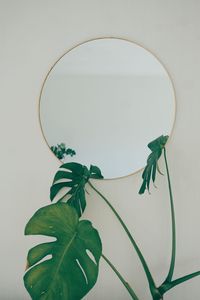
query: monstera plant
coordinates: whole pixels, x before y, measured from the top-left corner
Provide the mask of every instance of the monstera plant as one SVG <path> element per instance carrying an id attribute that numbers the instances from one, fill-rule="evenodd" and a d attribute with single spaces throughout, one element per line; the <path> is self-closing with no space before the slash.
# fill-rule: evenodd
<path id="1" fill-rule="evenodd" d="M 99 268 L 99 262 L 101 258 L 111 267 L 128 292 L 131 299 L 140 300 L 133 289 L 107 257 L 102 252 L 102 245 L 100 237 L 97 231 L 93 226 L 90 221 L 83 219 L 83 214 L 87 204 L 86 198 L 86 189 L 88 184 L 108 206 L 112 211 L 120 223 L 124 230 L 138 256 L 143 268 L 148 282 L 151 295 L 153 300 L 158 300 L 163 299 L 165 293 L 176 286 L 196 276 L 200 275 L 200 271 L 189 274 L 173 280 L 176 255 L 176 236 L 175 215 L 172 191 L 165 146 L 169 136 L 161 136 L 147 145 L 151 151 L 148 157 L 146 166 L 142 174 L 142 184 L 138 194 L 143 194 L 146 190 L 150 191 L 150 186 L 151 180 L 155 185 L 156 174 L 157 172 L 163 175 L 159 170 L 158 161 L 163 153 L 165 163 L 169 193 L 171 212 L 172 234 L 172 243 L 171 260 L 168 273 L 162 284 L 157 286 L 144 257 L 131 233 L 118 213 L 105 196 L 92 184 L 91 179 L 102 179 L 103 177 L 99 168 L 92 165 L 88 168 L 76 162 L 63 164 L 59 169 L 54 178 L 50 193 L 50 200 L 58 202 L 39 209 L 28 222 L 25 229 L 25 235 L 42 235 L 54 238 L 51 242 L 42 243 L 29 250 L 27 261 L 27 270 L 24 277 L 24 284 L 32 299 L 37 300 L 80 300 L 88 293 L 97 281 Z M 62 189 L 66 189 L 65 193 L 61 195 Z"/>

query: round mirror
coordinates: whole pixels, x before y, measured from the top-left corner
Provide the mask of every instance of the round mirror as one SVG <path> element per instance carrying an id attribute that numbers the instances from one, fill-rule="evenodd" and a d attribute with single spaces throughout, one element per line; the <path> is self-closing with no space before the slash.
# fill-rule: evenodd
<path id="1" fill-rule="evenodd" d="M 48 145 L 57 157 L 63 162 L 75 161 L 88 166 L 91 164 L 96 165 L 100 168 L 105 178 L 116 178 L 131 174 L 144 167 L 149 153 L 147 146 L 149 142 L 161 135 L 170 135 L 172 130 L 175 117 L 175 98 L 173 85 L 166 70 L 157 58 L 151 53 L 137 44 L 126 40 L 115 38 L 101 38 L 82 43 L 67 52 L 56 62 L 47 76 L 43 85 L 40 98 L 40 120 L 43 133 Z"/>

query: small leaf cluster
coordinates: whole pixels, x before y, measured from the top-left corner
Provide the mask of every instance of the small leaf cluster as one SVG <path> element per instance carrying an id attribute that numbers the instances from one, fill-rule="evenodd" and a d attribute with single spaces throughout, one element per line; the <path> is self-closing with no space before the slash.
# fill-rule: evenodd
<path id="1" fill-rule="evenodd" d="M 66 147 L 65 143 L 60 143 L 62 144 L 58 144 L 55 146 L 51 146 L 50 148 L 57 158 L 61 160 L 62 159 L 64 159 L 67 155 L 68 157 L 68 155 L 72 157 L 77 154 L 76 153 L 75 150 Z"/>

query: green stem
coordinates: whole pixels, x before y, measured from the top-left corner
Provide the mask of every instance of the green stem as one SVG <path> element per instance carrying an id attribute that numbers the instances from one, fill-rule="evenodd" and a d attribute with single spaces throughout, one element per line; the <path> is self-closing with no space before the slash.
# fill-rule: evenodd
<path id="1" fill-rule="evenodd" d="M 141 262 L 145 272 L 149 285 L 150 289 L 153 299 L 158 295 L 158 290 L 156 287 L 152 276 L 145 260 L 139 248 L 136 243 L 127 227 L 117 212 L 104 195 L 95 188 L 89 180 L 88 183 L 91 187 L 106 203 L 110 208 L 117 218 L 128 236 L 139 258 Z"/>
<path id="2" fill-rule="evenodd" d="M 171 259 L 169 271 L 167 276 L 165 282 L 170 282 L 172 278 L 174 272 L 176 253 L 176 232 L 175 215 L 173 199 L 171 184 L 170 179 L 169 171 L 168 166 L 166 153 L 166 149 L 164 147 L 164 155 L 165 163 L 166 167 L 168 184 L 170 199 L 171 213 L 172 231 L 172 246 Z"/>
<path id="3" fill-rule="evenodd" d="M 180 284 L 197 276 L 200 276 L 200 271 L 199 271 L 192 273 L 188 275 L 186 275 L 170 282 L 168 283 L 163 284 L 159 289 L 160 293 L 163 294 L 167 292 L 167 291 Z"/>
<path id="4" fill-rule="evenodd" d="M 126 282 L 122 276 L 117 270 L 114 266 L 106 256 L 102 254 L 102 257 L 106 262 L 112 269 L 118 277 L 127 290 L 131 296 L 131 298 L 135 300 L 139 300 L 139 298 L 138 298 L 133 290 L 128 283 L 129 282 Z"/>

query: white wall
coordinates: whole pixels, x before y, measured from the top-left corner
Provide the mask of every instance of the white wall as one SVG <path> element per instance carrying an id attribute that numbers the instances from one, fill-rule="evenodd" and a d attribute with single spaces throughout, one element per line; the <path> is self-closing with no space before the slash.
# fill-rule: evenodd
<path id="1" fill-rule="evenodd" d="M 0 65 L 1 127 L 1 159 L 0 163 L 1 185 L 1 215 L 0 300 L 19 300 L 30 299 L 23 286 L 22 279 L 27 251 L 36 239 L 23 236 L 24 226 L 36 209 L 49 203 L 49 189 L 52 178 L 59 165 L 50 152 L 43 140 L 38 121 L 38 98 L 43 79 L 54 61 L 67 49 L 78 43 L 91 38 L 106 36 L 124 37 L 141 43 L 154 52 L 166 65 L 174 81 L 177 97 L 177 117 L 173 136 L 168 146 L 169 160 L 173 183 L 178 230 L 176 276 L 180 276 L 200 268 L 199 170 L 200 166 L 199 151 L 199 111 L 200 107 L 199 72 L 200 34 L 199 29 L 200 21 L 199 16 L 200 2 L 196 0 L 141 1 L 131 0 L 79 0 L 54 1 L 0 0 Z M 165 178 L 159 177 L 157 183 L 159 190 L 152 190 L 152 196 L 139 197 L 137 192 L 141 182 L 141 173 L 121 180 L 99 182 L 95 183 L 103 193 L 108 196 L 113 204 L 121 213 L 142 249 L 157 282 L 161 282 L 167 271 L 170 249 L 169 210 L 167 189 Z M 104 251 L 133 285 L 141 300 L 150 299 L 147 287 L 146 279 L 136 256 L 117 222 L 101 200 L 90 192 L 86 216 L 90 218 L 101 233 L 104 245 Z M 102 261 L 99 280 L 95 288 L 86 299 L 92 300 L 111 299 L 125 300 L 130 298 L 115 276 Z M 182 300 L 198 299 L 200 278 L 191 281 L 178 287 L 168 293 L 164 299 Z"/>

